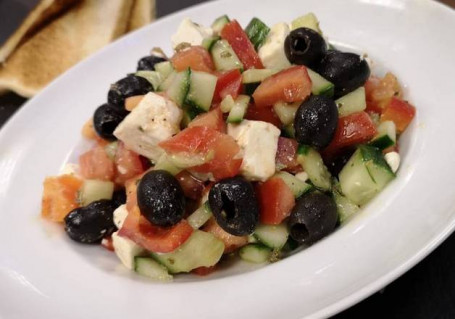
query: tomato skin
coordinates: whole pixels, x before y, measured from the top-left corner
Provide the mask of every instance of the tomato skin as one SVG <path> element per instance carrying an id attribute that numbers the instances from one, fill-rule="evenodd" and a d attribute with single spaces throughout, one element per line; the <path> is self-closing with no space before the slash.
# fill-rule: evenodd
<path id="1" fill-rule="evenodd" d="M 231 95 L 233 99 L 237 98 L 240 93 L 242 89 L 242 76 L 238 68 L 233 70 L 227 71 L 219 73 L 214 95 L 213 103 L 218 103 L 222 101 L 227 95 Z"/>
<path id="2" fill-rule="evenodd" d="M 123 142 L 119 141 L 114 161 L 116 168 L 116 172 L 115 183 L 122 185 L 128 180 L 144 172 L 142 161 L 139 155 L 136 153 L 127 149 Z"/>
<path id="3" fill-rule="evenodd" d="M 192 176 L 189 172 L 185 171 L 183 171 L 178 174 L 174 177 L 177 179 L 181 186 L 183 190 L 185 196 L 194 200 L 197 200 L 202 197 L 202 193 L 204 189 L 204 183 L 201 181 Z"/>
<path id="4" fill-rule="evenodd" d="M 185 49 L 174 54 L 174 55 L 171 59 L 172 64 L 177 72 L 180 72 L 190 68 L 195 71 L 207 72 L 210 73 L 214 71 L 214 65 L 210 53 L 206 49 L 201 46 L 192 46 L 191 48 Z"/>
<path id="5" fill-rule="evenodd" d="M 295 197 L 291 190 L 281 178 L 277 177 L 272 177 L 264 183 L 258 185 L 256 189 L 260 208 L 260 221 L 262 224 L 275 225 L 279 224 L 290 215 L 291 211 L 295 204 Z"/>
<path id="6" fill-rule="evenodd" d="M 227 40 L 243 65 L 245 69 L 255 68 L 258 69 L 263 69 L 264 67 L 259 57 L 247 35 L 240 25 L 236 20 L 232 20 L 232 21 L 225 25 L 220 34 L 223 39 Z"/>
<path id="7" fill-rule="evenodd" d="M 259 107 L 271 106 L 280 101 L 290 103 L 305 100 L 311 93 L 312 83 L 305 66 L 294 66 L 277 73 L 269 77 L 262 82 L 253 93 L 253 97 L 256 105 Z"/>
<path id="8" fill-rule="evenodd" d="M 93 148 L 87 152 L 83 153 L 79 158 L 80 172 L 82 176 L 86 179 L 96 179 L 106 181 L 113 181 L 115 177 L 115 169 L 114 162 L 108 156 L 104 148 L 104 147 L 98 145 Z"/>
<path id="9" fill-rule="evenodd" d="M 391 73 L 389 72 L 382 78 L 371 76 L 365 84 L 365 89 L 367 106 L 366 110 L 368 113 L 372 112 L 380 114 L 388 103 L 389 103 L 392 97 L 402 98 L 402 90 L 397 78 Z"/>
<path id="10" fill-rule="evenodd" d="M 189 123 L 188 127 L 205 126 L 216 130 L 222 133 L 226 133 L 226 122 L 224 121 L 223 114 L 220 108 L 218 107 L 217 107 L 208 112 L 200 114 L 194 119 Z"/>
<path id="11" fill-rule="evenodd" d="M 199 267 L 192 270 L 191 273 L 195 274 L 199 276 L 205 276 L 209 275 L 217 270 L 217 265 L 213 265 L 215 266 L 207 267 Z"/>
<path id="12" fill-rule="evenodd" d="M 193 229 L 186 220 L 182 220 L 177 224 L 171 227 L 161 227 L 153 225 L 140 214 L 140 209 L 136 205 L 131 211 L 130 209 L 121 229 L 117 232 L 119 236 L 128 238 L 140 246 L 152 252 L 161 253 L 165 253 L 173 251 L 181 245 L 191 236 Z"/>
<path id="13" fill-rule="evenodd" d="M 416 108 L 407 102 L 397 98 L 393 97 L 384 109 L 380 119 L 381 122 L 388 121 L 390 120 L 394 122 L 399 133 L 403 132 L 408 126 L 415 116 L 416 112 Z"/>
<path id="14" fill-rule="evenodd" d="M 297 161 L 297 154 L 298 144 L 296 140 L 289 138 L 279 137 L 278 142 L 278 146 L 276 156 L 276 166 L 277 168 L 293 172 L 301 171 L 302 169 L 300 165 Z"/>
<path id="15" fill-rule="evenodd" d="M 207 232 L 212 234 L 219 239 L 224 242 L 225 248 L 224 253 L 230 253 L 234 251 L 247 244 L 248 244 L 248 236 L 235 236 L 230 234 L 225 231 L 218 225 L 213 217 L 204 225 L 203 230 Z"/>
<path id="16" fill-rule="evenodd" d="M 251 120 L 262 121 L 273 124 L 274 125 L 279 128 L 281 128 L 282 124 L 280 120 L 274 111 L 273 108 L 268 108 L 258 107 L 254 104 L 250 104 L 247 109 L 247 111 L 245 115 L 245 119 Z"/>
<path id="17" fill-rule="evenodd" d="M 77 203 L 78 192 L 82 185 L 82 180 L 71 175 L 61 175 L 54 177 L 48 177 L 45 179 L 43 184 L 44 188 L 42 199 L 42 203 L 41 214 L 43 218 L 56 222 L 62 222 L 68 213 L 79 206 L 78 201 Z"/>

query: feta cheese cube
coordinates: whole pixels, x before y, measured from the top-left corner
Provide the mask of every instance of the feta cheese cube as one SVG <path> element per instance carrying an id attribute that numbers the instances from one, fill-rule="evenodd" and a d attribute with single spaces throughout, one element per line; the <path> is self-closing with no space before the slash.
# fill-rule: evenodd
<path id="1" fill-rule="evenodd" d="M 395 152 L 390 152 L 384 155 L 386 161 L 394 173 L 396 173 L 399 167 L 400 163 L 400 157 L 399 153 Z"/>
<path id="2" fill-rule="evenodd" d="M 112 234 L 112 239 L 114 250 L 116 254 L 121 261 L 124 266 L 129 269 L 134 269 L 134 257 L 138 256 L 144 252 L 144 249 L 129 239 L 119 236 L 117 231 Z"/>
<path id="3" fill-rule="evenodd" d="M 210 28 L 204 27 L 193 22 L 189 18 L 185 18 L 181 23 L 178 28 L 176 33 L 171 37 L 172 45 L 174 49 L 181 43 L 188 43 L 194 46 L 197 45 L 201 45 L 204 39 L 209 37 L 213 35 L 213 30 Z"/>
<path id="4" fill-rule="evenodd" d="M 123 205 L 121 205 L 116 209 L 115 209 L 113 213 L 113 217 L 114 223 L 119 230 L 122 227 L 125 220 L 128 214 L 128 212 L 124 203 Z"/>
<path id="5" fill-rule="evenodd" d="M 240 170 L 241 174 L 247 179 L 255 181 L 265 181 L 275 173 L 275 158 L 277 150 L 278 140 L 281 131 L 273 125 L 269 123 L 258 121 L 243 120 L 240 124 L 228 124 L 228 134 L 233 137 L 241 148 L 243 153 L 243 161 Z"/>
<path id="6" fill-rule="evenodd" d="M 284 48 L 284 43 L 287 36 L 290 32 L 289 24 L 284 23 L 278 23 L 273 26 L 270 31 L 264 43 L 259 50 L 258 54 L 264 66 L 268 69 L 275 69 L 279 70 L 287 68 L 291 66 L 291 64 L 288 60 L 285 53 Z"/>
<path id="7" fill-rule="evenodd" d="M 148 93 L 123 121 L 119 124 L 113 134 L 125 144 L 127 148 L 156 162 L 164 152 L 158 145 L 158 143 L 168 139 L 180 131 L 180 124 L 183 114 L 182 110 L 172 101 L 155 93 Z"/>

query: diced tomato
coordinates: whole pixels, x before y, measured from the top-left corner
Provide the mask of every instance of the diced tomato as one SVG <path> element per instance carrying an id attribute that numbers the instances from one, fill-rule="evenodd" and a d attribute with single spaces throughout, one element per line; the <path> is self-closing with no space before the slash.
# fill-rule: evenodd
<path id="1" fill-rule="evenodd" d="M 214 69 L 214 65 L 211 56 L 207 50 L 201 46 L 192 46 L 191 48 L 185 49 L 174 54 L 174 55 L 171 59 L 172 64 L 176 71 L 180 72 L 190 68 L 195 71 L 199 71 L 211 73 Z"/>
<path id="2" fill-rule="evenodd" d="M 127 199 L 126 200 L 126 208 L 129 212 L 130 211 L 136 206 L 137 206 L 137 186 L 139 179 L 138 177 L 129 180 L 125 182 L 125 187 Z"/>
<path id="3" fill-rule="evenodd" d="M 192 199 L 197 200 L 200 198 L 204 189 L 204 183 L 201 181 L 197 179 L 188 172 L 184 170 L 175 176 L 175 177 L 179 182 L 183 190 L 185 196 Z"/>
<path id="4" fill-rule="evenodd" d="M 284 219 L 290 215 L 291 211 L 295 204 L 295 197 L 291 190 L 281 178 L 277 177 L 272 177 L 264 183 L 258 185 L 256 189 L 260 208 L 260 223 L 267 224 L 276 225 L 281 223 Z"/>
<path id="5" fill-rule="evenodd" d="M 175 136 L 159 144 L 168 154 L 175 154 L 179 153 L 188 156 L 202 155 L 203 157 L 213 151 L 213 158 L 206 163 L 192 168 L 191 170 L 200 173 L 212 173 L 215 179 L 217 180 L 237 175 L 243 159 L 237 158 L 240 148 L 232 137 L 205 126 L 198 126 L 185 129 Z"/>
<path id="6" fill-rule="evenodd" d="M 226 133 L 226 122 L 224 121 L 223 114 L 220 108 L 218 107 L 217 107 L 208 112 L 200 114 L 194 119 L 189 123 L 188 127 L 204 126 L 215 129 L 216 130 L 222 133 Z"/>
<path id="7" fill-rule="evenodd" d="M 119 231 L 117 235 L 128 238 L 149 251 L 160 253 L 165 253 L 173 251 L 181 245 L 191 236 L 193 229 L 186 220 L 182 220 L 177 224 L 171 227 L 161 227 L 153 225 L 140 214 L 139 208 L 136 205 L 128 214 L 121 229 Z"/>
<path id="8" fill-rule="evenodd" d="M 242 75 L 238 69 L 234 69 L 229 71 L 223 72 L 218 74 L 218 78 L 214 94 L 213 103 L 218 103 L 223 100 L 226 96 L 231 95 L 235 99 L 240 94 L 242 87 Z"/>
<path id="9" fill-rule="evenodd" d="M 95 130 L 93 122 L 93 118 L 90 118 L 83 126 L 81 133 L 83 137 L 88 139 L 93 140 L 100 146 L 104 146 L 108 144 L 110 142 L 106 140 L 102 138 L 101 138 Z"/>
<path id="10" fill-rule="evenodd" d="M 279 137 L 277 150 L 276 157 L 276 167 L 279 169 L 285 170 L 293 172 L 297 172 L 302 170 L 301 165 L 297 161 L 297 154 L 298 144 L 296 140 L 288 138 Z"/>
<path id="11" fill-rule="evenodd" d="M 262 63 L 259 57 L 247 35 L 240 25 L 236 20 L 232 20 L 232 21 L 225 25 L 220 34 L 223 39 L 227 40 L 238 57 L 242 63 L 245 69 L 255 68 L 260 69 L 264 68 Z"/>
<path id="12" fill-rule="evenodd" d="M 215 271 L 216 271 L 217 267 L 217 265 L 213 265 L 215 266 L 207 267 L 199 267 L 192 270 L 191 273 L 195 274 L 199 276 L 205 276 L 209 275 Z"/>
<path id="13" fill-rule="evenodd" d="M 113 252 L 115 250 L 113 245 L 113 241 L 111 236 L 110 236 L 103 238 L 101 242 L 101 245 L 106 249 Z"/>
<path id="14" fill-rule="evenodd" d="M 262 121 L 270 123 L 274 125 L 279 128 L 281 128 L 282 124 L 280 120 L 274 111 L 273 108 L 268 108 L 258 107 L 254 104 L 250 104 L 247 109 L 247 111 L 245 115 L 245 119 L 252 120 Z"/>
<path id="15" fill-rule="evenodd" d="M 366 111 L 368 112 L 381 113 L 392 97 L 396 97 L 401 98 L 402 94 L 402 90 L 400 85 L 397 79 L 393 74 L 389 72 L 382 79 L 378 77 L 371 76 L 365 84 L 365 89 L 367 106 Z"/>
<path id="16" fill-rule="evenodd" d="M 390 121 L 390 120 L 394 122 L 399 133 L 403 132 L 407 127 L 415 116 L 416 111 L 414 106 L 413 106 L 407 102 L 397 98 L 393 97 L 383 111 L 381 118 L 381 122 L 386 121 Z"/>
<path id="17" fill-rule="evenodd" d="M 367 142 L 375 136 L 377 132 L 376 128 L 369 115 L 365 112 L 358 112 L 339 118 L 337 128 L 334 137 L 328 147 L 323 151 L 324 155 L 329 156 L 346 147 Z"/>
<path id="18" fill-rule="evenodd" d="M 248 244 L 248 236 L 235 236 L 228 233 L 221 228 L 217 223 L 214 218 L 212 218 L 204 225 L 203 230 L 207 232 L 212 234 L 219 239 L 224 242 L 225 248 L 224 253 L 230 253 L 247 244 Z"/>
<path id="19" fill-rule="evenodd" d="M 118 145 L 114 161 L 116 169 L 115 183 L 122 185 L 128 180 L 144 172 L 142 162 L 139 155 L 132 151 L 128 150 L 122 142 L 118 142 Z"/>
<path id="20" fill-rule="evenodd" d="M 41 215 L 45 218 L 55 222 L 62 222 L 68 213 L 79 206 L 77 199 L 78 192 L 82 185 L 82 180 L 71 175 L 63 175 L 55 177 L 47 177 L 44 182 L 44 189 L 43 193 Z"/>
<path id="21" fill-rule="evenodd" d="M 115 169 L 114 162 L 108 156 L 104 148 L 104 147 L 97 145 L 89 151 L 84 153 L 79 157 L 80 171 L 82 176 L 87 179 L 97 179 L 107 181 L 113 181 L 115 176 Z"/>
<path id="22" fill-rule="evenodd" d="M 254 101 L 258 107 L 271 106 L 280 101 L 288 103 L 305 100 L 311 93 L 312 83 L 305 66 L 293 66 L 269 77 L 260 84 L 253 94 Z"/>

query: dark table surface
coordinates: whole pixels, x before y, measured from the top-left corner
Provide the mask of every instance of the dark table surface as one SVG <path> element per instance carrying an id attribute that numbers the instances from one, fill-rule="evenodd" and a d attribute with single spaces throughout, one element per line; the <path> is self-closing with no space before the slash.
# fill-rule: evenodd
<path id="1" fill-rule="evenodd" d="M 379 292 L 334 317 L 342 319 L 347 318 L 409 318 L 418 319 L 441 318 L 455 318 L 455 234 L 452 234 L 445 242 L 426 258 L 411 270 Z M 26 100 L 12 93 L 0 95 L 0 127 Z M 201 3 L 208 0 L 156 0 L 158 18 L 194 4 Z M 455 0 L 444 0 L 443 2 L 455 8 Z M 5 4 L 8 0 L 0 0 L 0 8 Z M 24 13 L 18 11 L 16 15 L 20 17 Z M 12 14 L 13 18 L 9 17 L 12 23 L 16 23 Z M 0 33 L 4 32 L 5 28 L 1 28 Z M 29 4 L 35 2 L 30 0 Z M 26 3 L 28 1 L 20 1 Z"/>

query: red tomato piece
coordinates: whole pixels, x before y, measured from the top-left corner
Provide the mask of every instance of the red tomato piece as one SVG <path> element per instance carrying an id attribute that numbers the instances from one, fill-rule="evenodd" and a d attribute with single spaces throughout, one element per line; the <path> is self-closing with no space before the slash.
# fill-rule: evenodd
<path id="1" fill-rule="evenodd" d="M 142 161 L 139 155 L 132 151 L 128 150 L 122 142 L 119 141 L 114 161 L 116 168 L 116 172 L 115 183 L 122 185 L 128 180 L 144 172 Z"/>
<path id="2" fill-rule="evenodd" d="M 284 219 L 290 215 L 291 211 L 295 204 L 295 197 L 291 190 L 281 178 L 277 177 L 272 177 L 264 183 L 258 185 L 256 189 L 260 208 L 260 222 L 264 224 L 275 225 L 280 224 Z"/>
<path id="3" fill-rule="evenodd" d="M 115 177 L 115 169 L 114 162 L 108 156 L 103 146 L 95 146 L 94 148 L 87 152 L 83 154 L 79 157 L 80 171 L 82 176 L 87 179 L 95 179 L 107 181 L 113 181 Z"/>
<path id="4" fill-rule="evenodd" d="M 218 103 L 224 99 L 227 95 L 231 95 L 235 99 L 240 94 L 242 87 L 242 75 L 238 69 L 228 71 L 224 72 L 218 74 L 218 78 L 213 99 L 213 103 Z"/>
<path id="5" fill-rule="evenodd" d="M 185 49 L 174 54 L 174 55 L 171 59 L 172 64 L 176 71 L 180 72 L 190 68 L 195 71 L 199 71 L 211 73 L 214 69 L 214 65 L 210 53 L 206 49 L 201 46 L 192 46 L 191 48 Z"/>
<path id="6" fill-rule="evenodd" d="M 110 236 L 103 238 L 101 242 L 101 245 L 106 249 L 113 252 L 115 251 L 113 244 L 113 241 L 111 236 Z"/>
<path id="7" fill-rule="evenodd" d="M 217 265 L 213 265 L 215 266 L 207 267 L 199 267 L 192 270 L 191 273 L 195 274 L 199 276 L 205 276 L 209 275 L 215 271 L 216 271 L 217 267 Z"/>
<path id="8" fill-rule="evenodd" d="M 245 118 L 249 120 L 254 120 L 267 122 L 272 124 L 279 128 L 281 128 L 282 124 L 280 120 L 274 111 L 273 108 L 268 108 L 258 107 L 254 104 L 250 104 L 247 109 L 247 111 L 245 115 Z"/>
<path id="9" fill-rule="evenodd" d="M 279 137 L 277 150 L 276 157 L 276 167 L 279 169 L 287 170 L 292 172 L 301 171 L 302 169 L 300 165 L 297 161 L 297 154 L 298 144 L 296 140 L 288 138 Z"/>
<path id="10" fill-rule="evenodd" d="M 207 232 L 212 234 L 219 239 L 224 242 L 225 248 L 224 253 L 230 253 L 234 251 L 247 244 L 248 244 L 248 236 L 236 236 L 228 233 L 221 228 L 217 223 L 214 218 L 212 218 L 204 225 L 203 230 Z"/>
<path id="11" fill-rule="evenodd" d="M 227 40 L 238 57 L 242 63 L 245 69 L 255 68 L 260 69 L 264 68 L 264 67 L 259 57 L 247 35 L 240 25 L 236 20 L 232 20 L 232 21 L 225 25 L 220 34 L 223 39 Z"/>
<path id="12" fill-rule="evenodd" d="M 131 210 L 129 211 L 122 227 L 118 232 L 118 235 L 124 237 L 128 238 L 140 246 L 150 251 L 160 253 L 165 253 L 173 251 L 181 245 L 191 236 L 193 229 L 186 220 L 182 220 L 177 224 L 171 227 L 161 227 L 153 225 L 145 218 L 140 213 L 140 209 L 136 206 Z"/>
<path id="13" fill-rule="evenodd" d="M 376 128 L 369 115 L 365 112 L 358 112 L 339 118 L 337 128 L 334 137 L 328 147 L 324 151 L 324 155 L 328 155 L 336 153 L 339 150 L 346 147 L 367 142 L 373 138 L 377 133 Z"/>
<path id="14" fill-rule="evenodd" d="M 197 200 L 202 197 L 202 193 L 204 189 L 204 183 L 201 181 L 197 179 L 188 172 L 184 170 L 175 176 L 175 177 L 179 182 L 183 190 L 185 196 L 192 199 Z"/>
<path id="15" fill-rule="evenodd" d="M 311 93 L 312 83 L 305 66 L 293 66 L 269 77 L 262 82 L 257 88 L 253 94 L 255 104 L 259 107 L 271 106 L 280 101 L 288 103 L 305 100 Z"/>
<path id="16" fill-rule="evenodd" d="M 365 84 L 365 88 L 367 107 L 366 111 L 368 112 L 381 113 L 385 107 L 390 101 L 392 97 L 402 98 L 402 90 L 397 78 L 391 73 L 389 72 L 382 78 L 371 76 Z"/>
<path id="17" fill-rule="evenodd" d="M 204 126 L 215 129 L 216 130 L 220 132 L 225 133 L 226 131 L 226 122 L 224 121 L 223 114 L 220 108 L 218 107 L 217 107 L 206 113 L 203 113 L 199 115 L 189 123 L 188 127 Z"/>
<path id="18" fill-rule="evenodd" d="M 416 112 L 416 108 L 407 102 L 397 98 L 393 97 L 383 111 L 381 118 L 381 122 L 390 120 L 394 122 L 399 133 L 403 132 L 407 127 L 415 116 Z"/>

